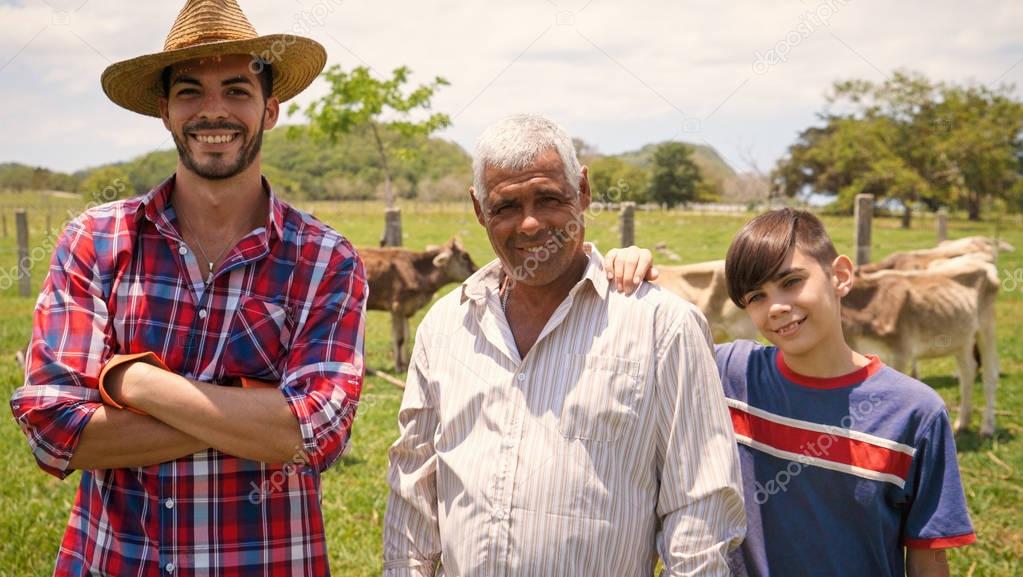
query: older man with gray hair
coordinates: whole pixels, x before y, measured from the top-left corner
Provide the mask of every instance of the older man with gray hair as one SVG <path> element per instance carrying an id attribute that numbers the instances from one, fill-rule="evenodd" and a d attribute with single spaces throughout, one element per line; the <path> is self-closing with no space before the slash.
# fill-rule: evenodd
<path id="1" fill-rule="evenodd" d="M 736 448 L 713 356 L 707 322 L 695 307 L 644 282 L 632 298 L 611 289 L 598 252 L 584 249 L 585 213 L 592 199 L 586 169 L 580 165 L 571 139 L 559 125 L 539 116 L 519 115 L 486 129 L 475 149 L 472 197 L 476 213 L 498 257 L 433 307 L 418 329 L 399 418 L 400 436 L 390 450 L 390 493 L 384 531 L 385 575 L 550 576 L 649 576 L 659 554 L 668 575 L 727 576 L 726 556 L 744 537 L 745 521 Z"/>

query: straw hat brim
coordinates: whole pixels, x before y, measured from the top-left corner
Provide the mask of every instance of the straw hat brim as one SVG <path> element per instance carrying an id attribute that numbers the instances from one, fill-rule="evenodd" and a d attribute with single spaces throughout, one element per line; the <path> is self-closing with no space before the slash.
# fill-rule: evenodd
<path id="1" fill-rule="evenodd" d="M 160 117 L 159 100 L 163 95 L 161 76 L 163 69 L 173 64 L 194 59 L 220 55 L 245 54 L 261 57 L 272 65 L 274 78 L 273 93 L 282 102 L 289 100 L 308 87 L 324 68 L 326 61 L 326 52 L 322 45 L 311 39 L 293 35 L 275 34 L 248 39 L 205 43 L 200 45 L 142 56 L 113 64 L 104 71 L 101 78 L 103 90 L 112 101 L 129 110 L 148 116 Z"/>

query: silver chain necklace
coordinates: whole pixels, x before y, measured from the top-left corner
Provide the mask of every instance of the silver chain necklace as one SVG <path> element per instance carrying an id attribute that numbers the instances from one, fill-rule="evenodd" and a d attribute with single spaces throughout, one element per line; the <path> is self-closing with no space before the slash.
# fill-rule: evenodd
<path id="1" fill-rule="evenodd" d="M 217 255 L 216 259 L 212 260 L 209 258 L 199 238 L 183 218 L 179 214 L 178 219 L 193 237 L 201 254 L 208 264 L 208 275 L 205 281 L 208 283 L 212 280 L 214 272 L 215 263 L 221 259 L 236 243 L 242 237 L 239 237 L 229 244 Z"/>

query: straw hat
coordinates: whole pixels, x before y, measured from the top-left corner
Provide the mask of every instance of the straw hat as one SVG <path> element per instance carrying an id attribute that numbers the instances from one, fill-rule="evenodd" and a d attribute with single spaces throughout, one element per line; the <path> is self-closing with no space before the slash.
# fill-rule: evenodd
<path id="1" fill-rule="evenodd" d="M 161 77 L 163 69 L 174 63 L 211 56 L 237 54 L 250 54 L 271 64 L 273 72 L 273 92 L 283 103 L 304 90 L 321 72 L 326 62 L 326 54 L 322 45 L 311 39 L 288 34 L 259 36 L 239 7 L 236 0 L 189 0 L 179 14 L 166 39 L 163 51 L 116 63 L 110 66 L 103 72 L 101 80 L 104 91 L 113 102 L 129 110 L 150 116 L 160 117 L 158 100 L 163 96 Z"/>

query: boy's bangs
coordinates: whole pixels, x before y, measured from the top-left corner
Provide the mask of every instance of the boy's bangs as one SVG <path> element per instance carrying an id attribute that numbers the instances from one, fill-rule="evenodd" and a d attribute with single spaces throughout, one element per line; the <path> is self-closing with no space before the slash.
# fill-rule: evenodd
<path id="1" fill-rule="evenodd" d="M 744 295 L 760 287 L 775 277 L 791 251 L 797 247 L 816 260 L 825 271 L 830 271 L 831 264 L 838 255 L 820 220 L 814 215 L 806 211 L 784 208 L 763 213 L 746 224 L 733 240 L 726 257 L 726 278 L 729 296 L 738 307 L 745 308 Z"/>
<path id="2" fill-rule="evenodd" d="M 740 308 L 745 308 L 744 296 L 768 282 L 781 268 L 794 243 L 793 222 L 787 219 L 780 223 L 775 219 L 763 219 L 758 218 L 748 223 L 736 238 L 730 247 L 726 259 L 726 277 L 729 297 Z"/>

